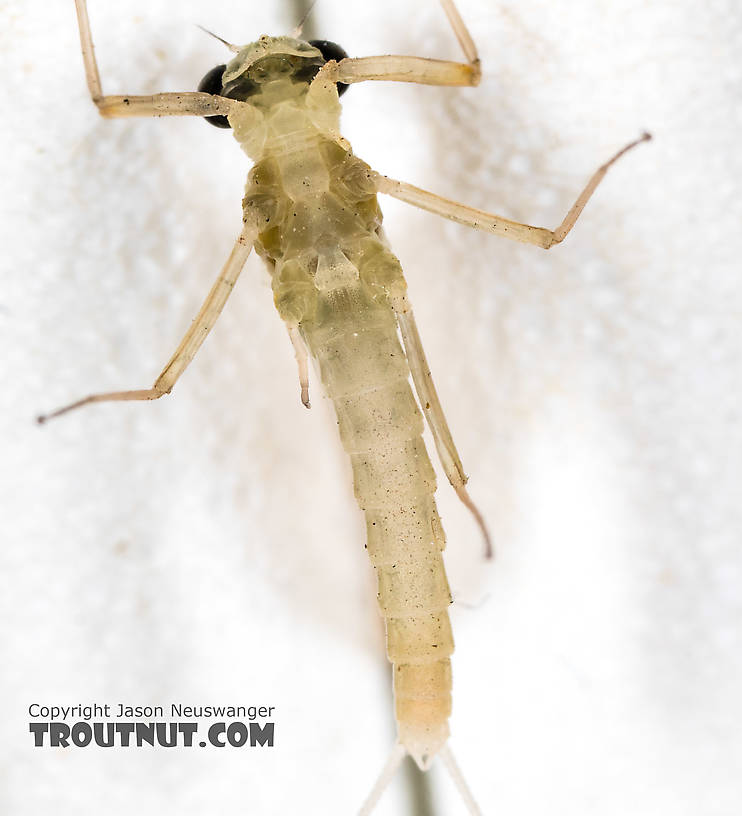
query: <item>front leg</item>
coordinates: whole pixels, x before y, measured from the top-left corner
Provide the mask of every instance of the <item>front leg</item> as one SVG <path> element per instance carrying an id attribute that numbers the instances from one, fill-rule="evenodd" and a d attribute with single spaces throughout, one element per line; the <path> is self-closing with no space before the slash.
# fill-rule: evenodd
<path id="1" fill-rule="evenodd" d="M 121 95 L 103 96 L 99 72 L 94 52 L 94 48 L 87 10 L 86 0 L 75 0 L 83 60 L 87 83 L 92 100 L 103 117 L 192 115 L 197 116 L 226 115 L 236 106 L 243 103 L 221 97 L 199 92 L 165 93 L 143 96 Z"/>
<path id="2" fill-rule="evenodd" d="M 474 42 L 453 0 L 440 0 L 449 22 L 467 61 L 464 63 L 411 56 L 387 55 L 357 58 L 345 58 L 336 63 L 330 61 L 323 70 L 323 74 L 329 81 L 349 84 L 363 81 L 376 80 L 404 82 L 443 86 L 477 86 L 481 78 L 480 62 Z"/>

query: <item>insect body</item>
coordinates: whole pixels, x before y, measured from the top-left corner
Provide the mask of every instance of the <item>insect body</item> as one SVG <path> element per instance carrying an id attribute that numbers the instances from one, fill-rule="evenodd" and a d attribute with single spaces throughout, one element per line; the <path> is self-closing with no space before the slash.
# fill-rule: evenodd
<path id="1" fill-rule="evenodd" d="M 398 746 L 363 812 L 367 812 L 405 752 L 425 771 L 439 753 L 453 774 L 472 813 L 478 812 L 447 748 L 453 642 L 447 610 L 451 600 L 441 555 L 445 539 L 434 501 L 435 475 L 421 436 L 425 414 L 448 479 L 485 529 L 466 491 L 463 469 L 435 391 L 407 296 L 402 269 L 384 239 L 376 193 L 383 192 L 474 227 L 546 248 L 564 239 L 608 167 L 625 149 L 595 173 L 560 227 L 554 231 L 518 223 L 453 202 L 378 174 L 356 156 L 339 132 L 338 85 L 369 80 L 392 80 L 444 85 L 476 85 L 480 76 L 475 47 L 452 1 L 441 1 L 468 61 L 464 63 L 390 56 L 350 59 L 337 51 L 328 55 L 325 43 L 311 43 L 292 37 L 264 37 L 245 47 L 231 46 L 235 59 L 206 76 L 199 92 L 146 96 L 102 96 L 84 0 L 76 0 L 87 79 L 93 99 L 103 116 L 184 115 L 219 117 L 214 123 L 231 126 L 238 143 L 253 161 L 243 202 L 243 228 L 234 249 L 188 332 L 152 388 L 92 395 L 49 416 L 95 401 L 156 399 L 169 392 L 212 328 L 252 247 L 264 258 L 271 274 L 275 303 L 297 352 L 303 403 L 308 407 L 307 349 L 317 362 L 322 383 L 335 408 L 342 443 L 351 460 L 356 498 L 366 517 L 368 551 L 378 579 L 378 597 L 387 632 L 387 654 L 393 666 Z M 423 411 L 419 410 L 409 386 L 411 376 Z"/>
<path id="2" fill-rule="evenodd" d="M 294 78 L 308 59 L 300 43 L 281 38 L 260 43 L 268 54 L 261 62 L 276 66 L 260 92 L 251 92 L 252 109 L 230 115 L 238 139 L 255 161 L 244 201 L 245 220 L 257 224 L 256 250 L 268 260 L 278 311 L 291 328 L 297 327 L 318 364 L 324 388 L 334 403 L 342 442 L 352 461 L 356 499 L 366 515 L 369 554 L 378 576 L 380 609 L 386 620 L 389 659 L 393 662 L 399 740 L 423 769 L 447 739 L 451 681 L 450 655 L 454 648 L 446 609 L 451 600 L 441 557 L 444 539 L 434 502 L 435 476 L 421 437 L 424 424 L 409 385 L 410 369 L 398 340 L 395 310 L 404 309 L 405 283 L 399 263 L 379 234 L 381 219 L 371 170 L 337 136 L 339 108 L 334 82 L 307 83 Z M 240 81 L 231 78 L 237 68 L 227 67 L 224 85 Z M 296 55 L 297 71 L 286 71 L 286 62 Z"/>

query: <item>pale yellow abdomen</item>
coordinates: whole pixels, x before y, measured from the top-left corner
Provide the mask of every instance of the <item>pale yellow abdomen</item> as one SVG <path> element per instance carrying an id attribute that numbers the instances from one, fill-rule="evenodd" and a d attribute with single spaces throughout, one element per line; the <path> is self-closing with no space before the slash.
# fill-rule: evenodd
<path id="1" fill-rule="evenodd" d="M 366 517 L 368 553 L 377 575 L 379 607 L 386 623 L 388 657 L 393 664 L 396 715 L 400 741 L 423 769 L 447 740 L 451 698 L 451 657 L 453 643 L 447 609 L 451 599 L 441 555 L 445 542 L 433 495 L 437 482 L 422 438 L 423 422 L 410 388 L 407 361 L 397 339 L 395 318 L 388 304 L 374 302 L 360 282 L 352 286 L 320 294 L 319 319 L 301 324 L 312 355 L 317 359 L 323 383 L 335 407 L 342 442 L 352 461 L 355 495 Z"/>

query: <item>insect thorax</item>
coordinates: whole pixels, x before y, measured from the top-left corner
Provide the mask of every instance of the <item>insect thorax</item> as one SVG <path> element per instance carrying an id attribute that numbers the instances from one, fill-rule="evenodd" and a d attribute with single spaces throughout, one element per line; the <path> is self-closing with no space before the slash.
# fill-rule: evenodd
<path id="1" fill-rule="evenodd" d="M 264 107 L 252 106 L 229 116 L 237 139 L 256 162 L 249 175 L 243 206 L 245 222 L 254 222 L 259 230 L 255 247 L 272 269 L 275 303 L 282 318 L 295 325 L 314 315 L 320 293 L 361 285 L 374 300 L 385 299 L 393 290 L 402 291 L 405 286 L 400 264 L 377 233 L 382 220 L 370 167 L 351 152 L 350 146 L 338 133 L 340 107 L 335 85 L 317 78 L 305 92 Z"/>

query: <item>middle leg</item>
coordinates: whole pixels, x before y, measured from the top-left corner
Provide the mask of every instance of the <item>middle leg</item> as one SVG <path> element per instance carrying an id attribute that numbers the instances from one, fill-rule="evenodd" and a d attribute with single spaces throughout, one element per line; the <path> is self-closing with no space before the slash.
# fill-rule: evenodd
<path id="1" fill-rule="evenodd" d="M 644 133 L 641 137 L 624 147 L 594 173 L 559 226 L 553 230 L 521 223 L 447 199 L 419 188 L 372 171 L 377 191 L 391 196 L 428 211 L 479 230 L 487 231 L 515 241 L 532 244 L 547 249 L 563 241 L 574 225 L 589 200 L 611 166 L 628 151 L 651 138 L 650 133 Z"/>
<path id="2" fill-rule="evenodd" d="M 36 420 L 41 424 L 48 420 L 89 404 L 100 402 L 121 401 L 143 401 L 159 399 L 170 392 L 181 375 L 194 357 L 215 323 L 223 308 L 250 253 L 255 233 L 253 228 L 246 226 L 238 238 L 227 261 L 178 347 L 151 388 L 93 394 L 71 403 L 48 414 L 39 416 Z"/>

